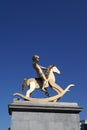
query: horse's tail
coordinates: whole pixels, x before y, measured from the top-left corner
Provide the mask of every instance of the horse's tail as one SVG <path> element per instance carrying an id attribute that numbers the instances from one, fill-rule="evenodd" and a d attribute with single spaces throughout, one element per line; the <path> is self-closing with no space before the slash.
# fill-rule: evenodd
<path id="1" fill-rule="evenodd" d="M 22 83 L 22 91 L 25 91 L 26 90 L 27 80 L 25 77 Z"/>

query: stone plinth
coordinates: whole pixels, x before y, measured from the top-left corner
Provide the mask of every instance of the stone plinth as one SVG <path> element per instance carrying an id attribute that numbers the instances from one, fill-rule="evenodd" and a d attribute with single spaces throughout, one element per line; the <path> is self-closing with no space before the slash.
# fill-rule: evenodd
<path id="1" fill-rule="evenodd" d="M 62 103 L 56 102 L 46 102 L 48 103 L 42 102 L 36 102 L 22 101 L 18 100 L 20 101 L 15 101 L 11 104 L 8 105 L 9 114 L 12 116 L 11 119 L 11 130 L 80 130 L 80 125 L 79 112 L 81 112 L 82 108 L 77 105 L 79 104 L 75 103 L 66 103 L 60 102 Z"/>

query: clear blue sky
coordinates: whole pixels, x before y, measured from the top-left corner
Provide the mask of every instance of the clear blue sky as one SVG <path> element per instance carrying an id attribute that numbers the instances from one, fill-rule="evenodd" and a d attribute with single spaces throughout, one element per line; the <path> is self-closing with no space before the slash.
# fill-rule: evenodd
<path id="1" fill-rule="evenodd" d="M 1 0 L 0 3 L 0 105 L 1 115 L 0 113 L 1 126 L 0 124 L 1 129 L 6 130 L 10 125 L 10 117 L 8 113 L 8 104 L 13 103 L 13 93 L 18 92 L 22 93 L 21 85 L 23 78 L 28 77 L 30 78 L 35 76 L 36 73 L 32 67 L 32 59 L 31 59 L 34 54 L 38 54 L 40 57 L 40 64 L 46 67 L 54 63 L 61 71 L 61 75 L 56 75 L 56 82 L 64 89 L 68 84 L 73 83 L 76 85 L 72 88 L 70 92 L 64 95 L 60 102 L 77 102 L 80 106 L 84 108 L 80 115 L 80 119 L 87 119 L 87 62 L 87 1 L 77 0 L 69 1 L 71 0 L 64 0 L 60 1 L 56 0 L 48 0 L 44 1 L 40 0 L 31 0 L 33 1 L 28 0 L 24 1 L 14 0 Z M 41 93 L 36 91 L 34 95 L 41 95 Z"/>

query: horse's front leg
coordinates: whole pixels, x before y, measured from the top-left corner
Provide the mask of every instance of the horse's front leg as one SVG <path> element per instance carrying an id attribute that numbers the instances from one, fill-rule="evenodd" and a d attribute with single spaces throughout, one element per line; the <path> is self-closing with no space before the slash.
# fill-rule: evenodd
<path id="1" fill-rule="evenodd" d="M 30 97 L 31 93 L 35 90 L 35 82 L 33 81 L 31 81 L 29 85 L 31 87 L 29 88 L 31 89 L 27 90 L 26 95 L 26 97 Z"/>

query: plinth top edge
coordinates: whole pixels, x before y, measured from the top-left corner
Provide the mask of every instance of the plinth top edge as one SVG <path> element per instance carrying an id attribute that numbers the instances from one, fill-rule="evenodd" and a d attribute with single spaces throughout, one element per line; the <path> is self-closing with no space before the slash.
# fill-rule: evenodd
<path id="1" fill-rule="evenodd" d="M 11 104 L 14 105 L 27 105 L 32 106 L 30 105 L 37 106 L 59 106 L 57 107 L 61 106 L 65 106 L 66 108 L 66 106 L 73 107 L 78 107 L 78 103 L 74 102 L 35 102 L 27 101 L 17 100 L 19 101 L 15 101 Z"/>
<path id="2" fill-rule="evenodd" d="M 23 111 L 28 112 L 26 111 L 31 112 L 29 111 L 36 112 L 43 112 L 41 111 L 46 112 L 58 112 L 71 113 L 69 112 L 74 113 L 78 113 L 82 111 L 82 107 L 78 106 L 78 103 L 73 103 L 69 102 L 71 103 L 67 102 L 34 102 L 26 101 L 22 101 L 18 100 L 20 101 L 15 101 L 11 104 L 8 105 L 9 114 L 12 114 L 13 111 Z"/>

